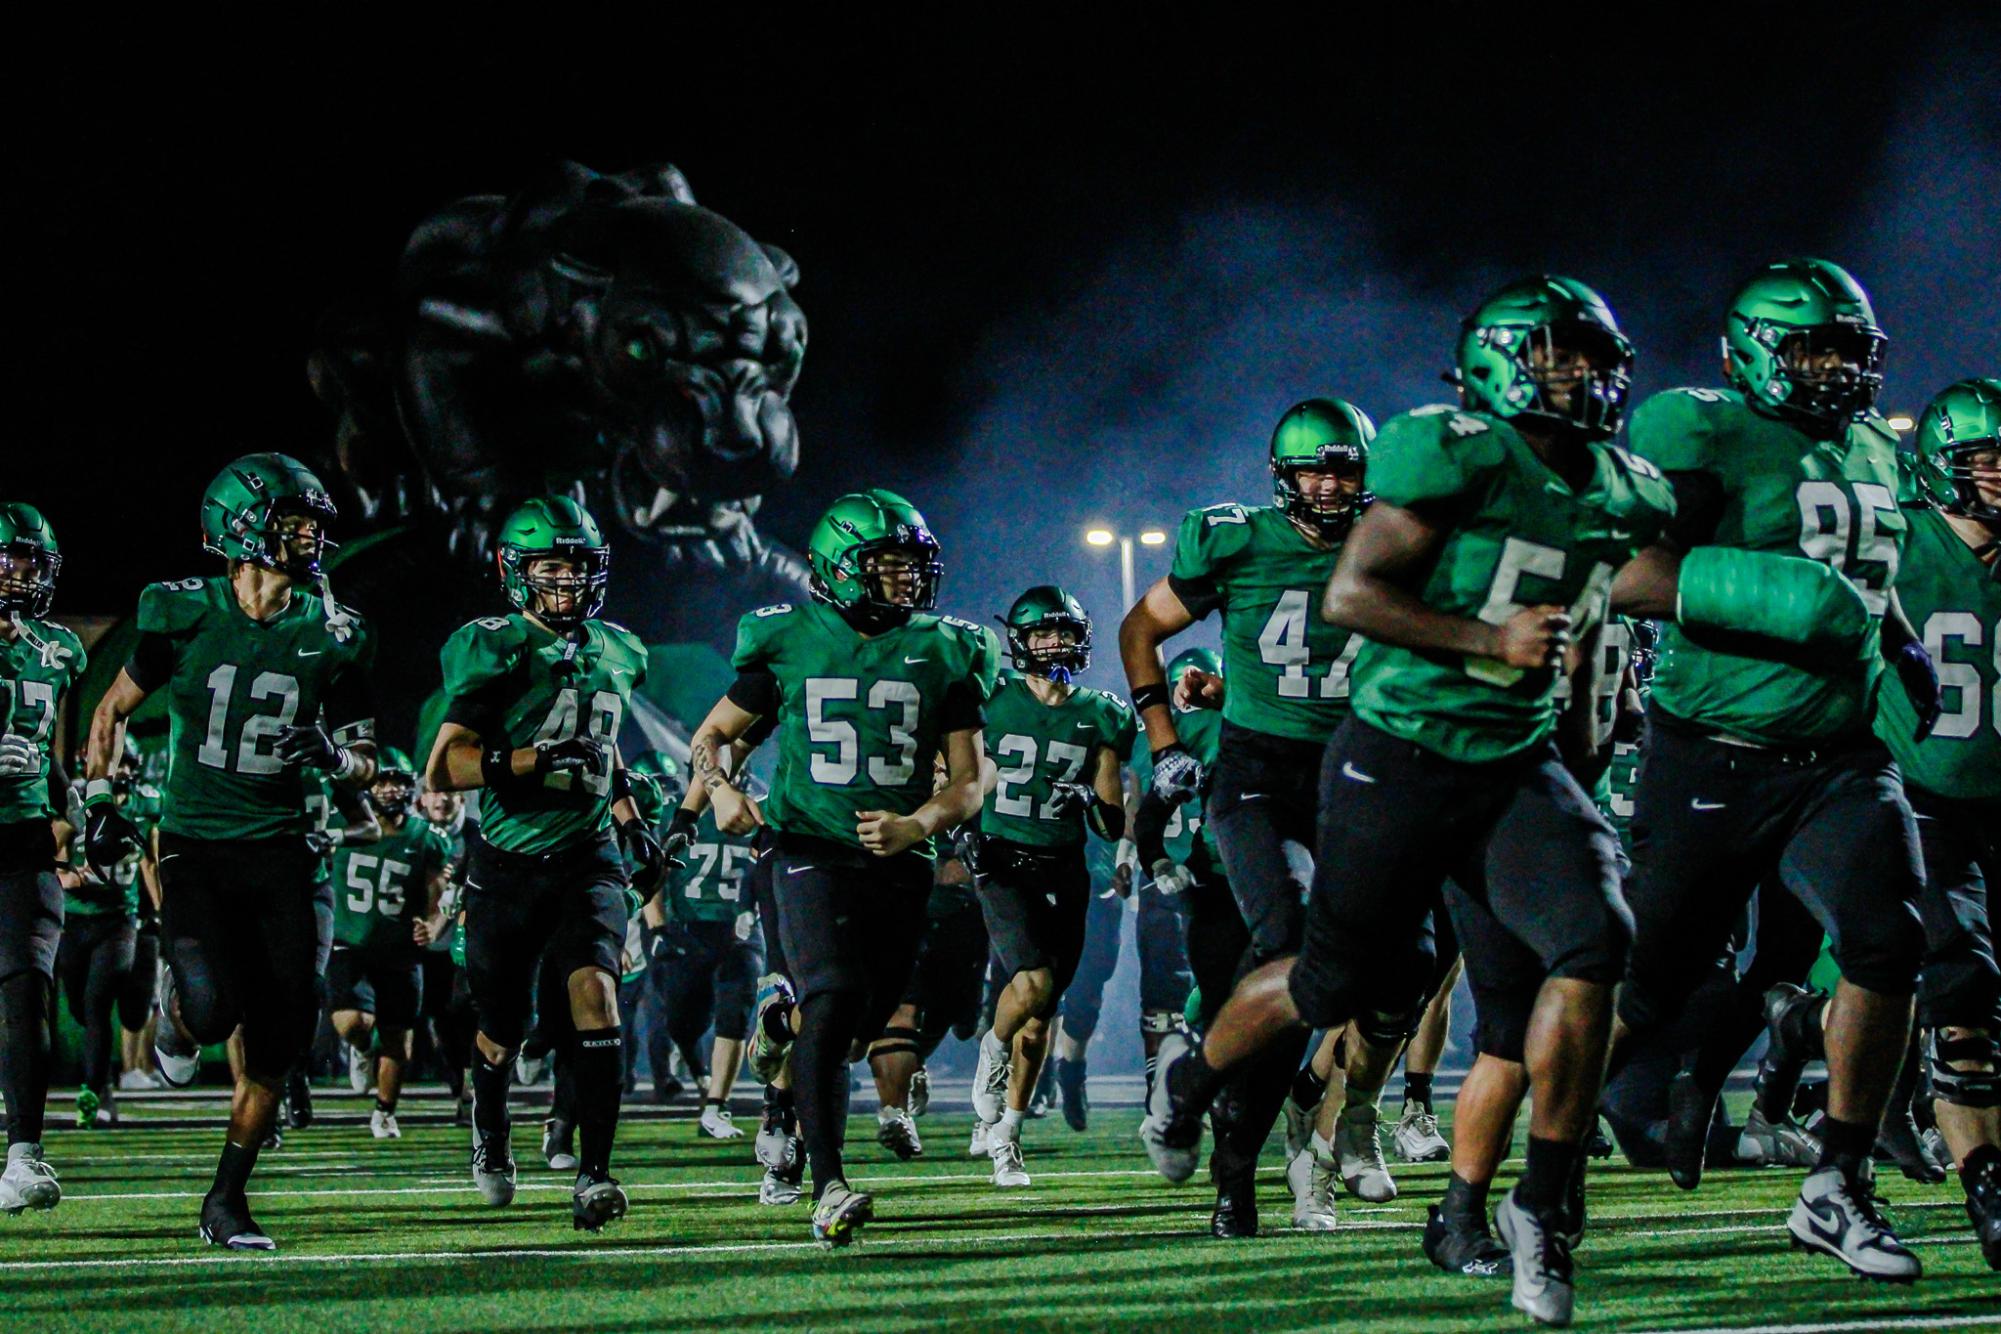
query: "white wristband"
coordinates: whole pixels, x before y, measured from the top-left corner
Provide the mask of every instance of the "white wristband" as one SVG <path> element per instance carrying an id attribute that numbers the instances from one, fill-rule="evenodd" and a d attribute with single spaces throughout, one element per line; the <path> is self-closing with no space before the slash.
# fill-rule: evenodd
<path id="1" fill-rule="evenodd" d="M 115 796 L 112 780 L 106 778 L 90 779 L 85 785 L 85 799 L 86 803 L 101 799 L 109 799 Z"/>

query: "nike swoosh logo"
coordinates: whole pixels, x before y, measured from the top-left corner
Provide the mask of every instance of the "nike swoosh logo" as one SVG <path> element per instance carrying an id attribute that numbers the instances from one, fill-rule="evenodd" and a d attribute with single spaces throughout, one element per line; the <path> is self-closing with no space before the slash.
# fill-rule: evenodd
<path id="1" fill-rule="evenodd" d="M 1351 761 L 1344 761 L 1341 770 L 1343 776 L 1355 781 L 1372 784 L 1378 781 L 1375 777 L 1364 773 L 1355 768 Z"/>
<path id="2" fill-rule="evenodd" d="M 1725 809 L 1728 803 L 1716 802 L 1707 802 L 1697 798 L 1691 800 L 1690 809 L 1698 811 L 1708 811 Z"/>
<path id="3" fill-rule="evenodd" d="M 814 865 L 808 865 L 792 867 L 787 868 L 787 875 L 795 875 L 817 869 Z"/>
<path id="4" fill-rule="evenodd" d="M 1817 1235 L 1830 1242 L 1838 1245 L 1845 1229 L 1840 1211 L 1830 1206 L 1808 1203 L 1805 1207 L 1810 1229 Z"/>
<path id="5" fill-rule="evenodd" d="M 325 651 L 319 650 L 309 651 L 301 649 L 296 651 L 298 656 L 303 658 L 319 656 Z"/>
<path id="6" fill-rule="evenodd" d="M 1263 799 L 1269 794 L 1259 793 L 1246 793 L 1240 795 L 1239 801 L 1247 801 Z"/>
<path id="7" fill-rule="evenodd" d="M 913 665 L 927 662 L 929 658 L 923 657 L 914 657 L 906 656 L 902 659 L 905 665 Z"/>

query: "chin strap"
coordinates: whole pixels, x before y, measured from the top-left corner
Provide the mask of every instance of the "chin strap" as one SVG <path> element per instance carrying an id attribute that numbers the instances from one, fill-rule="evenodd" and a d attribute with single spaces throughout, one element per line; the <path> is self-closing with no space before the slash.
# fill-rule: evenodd
<path id="1" fill-rule="evenodd" d="M 345 643 L 354 633 L 355 618 L 333 598 L 327 573 L 323 570 L 318 573 L 318 590 L 322 599 L 328 629 L 337 642 Z"/>

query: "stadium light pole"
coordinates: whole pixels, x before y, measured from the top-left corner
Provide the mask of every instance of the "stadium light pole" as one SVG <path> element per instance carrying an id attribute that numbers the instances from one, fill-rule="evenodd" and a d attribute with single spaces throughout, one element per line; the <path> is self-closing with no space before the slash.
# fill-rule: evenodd
<path id="1" fill-rule="evenodd" d="M 1158 547 L 1166 544 L 1168 537 L 1163 530 L 1151 527 L 1143 528 L 1136 536 L 1117 533 L 1109 527 L 1091 526 L 1083 534 L 1085 544 L 1093 549 L 1108 550 L 1114 546 L 1119 550 L 1122 603 L 1122 613 L 1136 602 L 1134 555 L 1134 543 L 1148 547 Z"/>

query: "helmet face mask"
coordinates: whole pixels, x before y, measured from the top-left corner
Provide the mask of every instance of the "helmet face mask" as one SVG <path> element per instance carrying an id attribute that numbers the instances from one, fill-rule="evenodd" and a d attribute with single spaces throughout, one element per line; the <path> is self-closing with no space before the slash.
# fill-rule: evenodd
<path id="1" fill-rule="evenodd" d="M 1876 322 L 1867 295 L 1844 269 L 1825 260 L 1798 258 L 1769 265 L 1737 292 L 1726 318 L 1722 347 L 1728 379 L 1754 407 L 1774 416 L 1820 430 L 1836 429 L 1872 410 L 1882 386 L 1888 338 Z"/>
<path id="2" fill-rule="evenodd" d="M 1344 539 L 1372 498 L 1363 488 L 1364 464 L 1359 456 L 1352 459 L 1329 459 L 1321 465 L 1273 465 L 1274 502 L 1290 519 L 1318 533 L 1323 538 L 1331 541 Z"/>
<path id="3" fill-rule="evenodd" d="M 1003 621 L 1012 666 L 1023 673 L 1066 684 L 1090 665 L 1092 624 L 1077 598 L 1053 584 L 1031 587 L 1014 602 Z"/>
<path id="4" fill-rule="evenodd" d="M 1913 448 L 1921 486 L 1935 505 L 1946 513 L 1992 525 L 2001 524 L 2001 379 L 1970 379 L 1954 384 L 1935 396 L 1920 419 Z"/>
<path id="5" fill-rule="evenodd" d="M 1340 399 L 1314 398 L 1289 407 L 1274 430 L 1268 460 L 1274 484 L 1274 505 L 1297 525 L 1331 542 L 1342 540 L 1371 499 L 1363 488 L 1368 448 L 1376 432 L 1373 422 L 1361 409 Z"/>
<path id="6" fill-rule="evenodd" d="M 415 805 L 416 783 L 414 774 L 395 770 L 379 770 L 369 790 L 372 802 L 379 811 L 400 817 L 408 815 Z"/>
<path id="7" fill-rule="evenodd" d="M 497 545 L 496 560 L 505 593 L 513 608 L 560 632 L 568 632 L 600 614 L 607 596 L 611 555 L 590 513 L 581 505 L 568 497 L 536 497 L 519 506 L 502 526 Z"/>
<path id="8" fill-rule="evenodd" d="M 813 597 L 834 609 L 860 633 L 876 634 L 900 626 L 914 613 L 935 608 L 942 577 L 941 547 L 918 511 L 903 498 L 885 490 L 879 489 L 840 496 L 818 522 L 807 545 Z"/>
<path id="9" fill-rule="evenodd" d="M 1572 279 L 1548 276 L 1514 282 L 1487 299 L 1462 325 L 1454 375 L 1466 406 L 1506 420 L 1588 440 L 1610 440 L 1622 426 L 1629 399 L 1634 359 L 1632 344 L 1622 335 L 1608 306 L 1595 291 Z"/>

